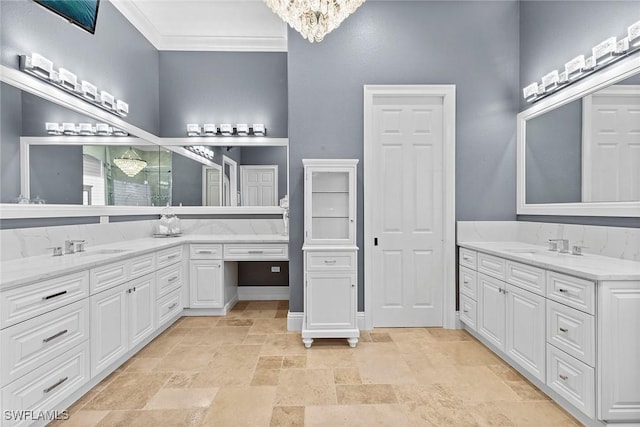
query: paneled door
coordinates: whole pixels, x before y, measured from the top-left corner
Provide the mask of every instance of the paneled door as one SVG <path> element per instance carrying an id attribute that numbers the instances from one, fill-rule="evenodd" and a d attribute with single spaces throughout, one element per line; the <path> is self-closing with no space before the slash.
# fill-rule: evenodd
<path id="1" fill-rule="evenodd" d="M 242 201 L 242 205 L 249 206 L 278 206 L 278 165 L 252 166 L 240 166 L 241 173 Z"/>
<path id="2" fill-rule="evenodd" d="M 370 221 L 371 227 L 365 238 L 373 240 L 372 252 L 371 275 L 364 279 L 371 281 L 373 317 L 373 327 L 418 327 L 443 325 L 443 282 L 444 278 L 443 235 L 443 201 L 444 197 L 443 166 L 444 125 L 443 120 L 444 96 L 399 93 L 394 95 L 374 97 L 370 120 L 365 125 L 365 148 L 371 155 L 365 155 L 365 196 L 371 209 L 365 209 L 365 222 Z"/>

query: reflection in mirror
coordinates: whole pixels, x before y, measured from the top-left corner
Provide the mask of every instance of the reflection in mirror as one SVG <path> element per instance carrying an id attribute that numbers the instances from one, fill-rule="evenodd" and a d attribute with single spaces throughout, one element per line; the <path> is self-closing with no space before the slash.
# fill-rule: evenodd
<path id="1" fill-rule="evenodd" d="M 526 173 L 526 204 L 593 202 L 640 201 L 640 75 L 635 75 L 616 84 L 528 120 L 526 124 L 526 151 L 525 155 Z"/>

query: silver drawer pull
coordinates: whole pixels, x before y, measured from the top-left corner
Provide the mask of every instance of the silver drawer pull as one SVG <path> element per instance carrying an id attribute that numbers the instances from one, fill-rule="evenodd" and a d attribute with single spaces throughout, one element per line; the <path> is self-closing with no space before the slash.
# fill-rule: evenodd
<path id="1" fill-rule="evenodd" d="M 564 375 L 560 374 L 559 377 L 560 379 L 564 381 L 568 380 L 568 377 Z"/>
<path id="2" fill-rule="evenodd" d="M 465 284 L 469 284 L 469 281 L 468 280 L 464 280 L 463 283 Z"/>
<path id="3" fill-rule="evenodd" d="M 262 250 L 249 250 L 248 253 L 251 254 L 262 254 L 265 252 Z"/>
<path id="4" fill-rule="evenodd" d="M 43 391 L 44 393 L 48 393 L 50 392 L 68 380 L 68 376 L 61 379 L 57 382 L 51 386 L 44 389 Z"/>
<path id="5" fill-rule="evenodd" d="M 178 257 L 178 254 L 172 254 L 174 255 L 170 255 L 166 258 L 168 259 L 172 259 Z"/>
<path id="6" fill-rule="evenodd" d="M 569 293 L 569 290 L 561 288 L 559 288 L 558 291 L 562 293 Z"/>
<path id="7" fill-rule="evenodd" d="M 327 264 L 335 264 L 336 262 L 336 260 L 324 260 L 324 263 Z"/>
<path id="8" fill-rule="evenodd" d="M 463 259 L 466 260 L 471 260 L 471 257 L 469 256 L 463 256 Z"/>
<path id="9" fill-rule="evenodd" d="M 568 332 L 568 329 L 564 328 L 559 328 L 560 331 L 564 333 Z"/>
<path id="10" fill-rule="evenodd" d="M 43 342 L 46 343 L 50 341 L 67 333 L 69 331 L 66 329 L 63 330 L 47 338 L 43 339 Z"/>
<path id="11" fill-rule="evenodd" d="M 65 294 L 67 294 L 68 291 L 65 290 L 48 296 L 43 297 L 42 300 L 48 300 L 56 297 L 61 296 Z"/>
<path id="12" fill-rule="evenodd" d="M 197 250 L 196 252 L 200 254 L 212 254 L 215 252 L 211 250 Z"/>
<path id="13" fill-rule="evenodd" d="M 169 310 L 171 310 L 177 306 L 178 304 L 179 303 L 175 302 L 169 306 L 168 309 Z"/>
<path id="14" fill-rule="evenodd" d="M 174 276 L 170 278 L 169 277 L 168 282 L 172 282 L 178 279 L 178 276 Z"/>
<path id="15" fill-rule="evenodd" d="M 469 311 L 470 310 L 465 310 L 467 309 L 463 310 L 464 313 L 468 313 Z"/>

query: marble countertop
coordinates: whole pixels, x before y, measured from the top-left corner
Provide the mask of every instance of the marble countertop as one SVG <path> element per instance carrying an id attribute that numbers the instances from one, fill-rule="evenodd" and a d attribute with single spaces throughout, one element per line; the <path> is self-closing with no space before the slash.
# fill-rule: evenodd
<path id="1" fill-rule="evenodd" d="M 186 235 L 177 237 L 157 238 L 145 238 L 125 241 L 90 247 L 84 252 L 54 257 L 50 255 L 30 257 L 0 262 L 0 291 L 59 276 L 89 269 L 98 266 L 130 258 L 147 253 L 189 243 L 288 243 L 288 236 L 263 234 L 243 235 L 212 235 Z M 103 253 L 102 251 L 115 249 L 123 251 L 115 253 Z"/>
<path id="2" fill-rule="evenodd" d="M 545 247 L 521 242 L 507 241 L 497 242 L 458 242 L 459 246 L 485 253 L 551 270 L 592 280 L 640 280 L 640 262 L 591 254 L 586 254 L 579 256 L 550 251 Z"/>

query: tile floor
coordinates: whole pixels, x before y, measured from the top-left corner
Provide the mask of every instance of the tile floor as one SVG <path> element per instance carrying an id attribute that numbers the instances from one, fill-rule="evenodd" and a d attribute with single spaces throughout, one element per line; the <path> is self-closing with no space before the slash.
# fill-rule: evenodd
<path id="1" fill-rule="evenodd" d="M 88 393 L 69 409 L 69 421 L 53 423 L 56 427 L 129 426 L 335 426 L 577 426 L 581 425 L 521 376 L 464 331 L 420 328 L 377 329 L 363 333 L 356 349 L 349 348 L 345 340 L 317 340 L 309 351 L 304 348 L 299 333 L 286 331 L 288 305 L 286 301 L 241 302 L 225 317 L 190 317 L 181 319 Z"/>

